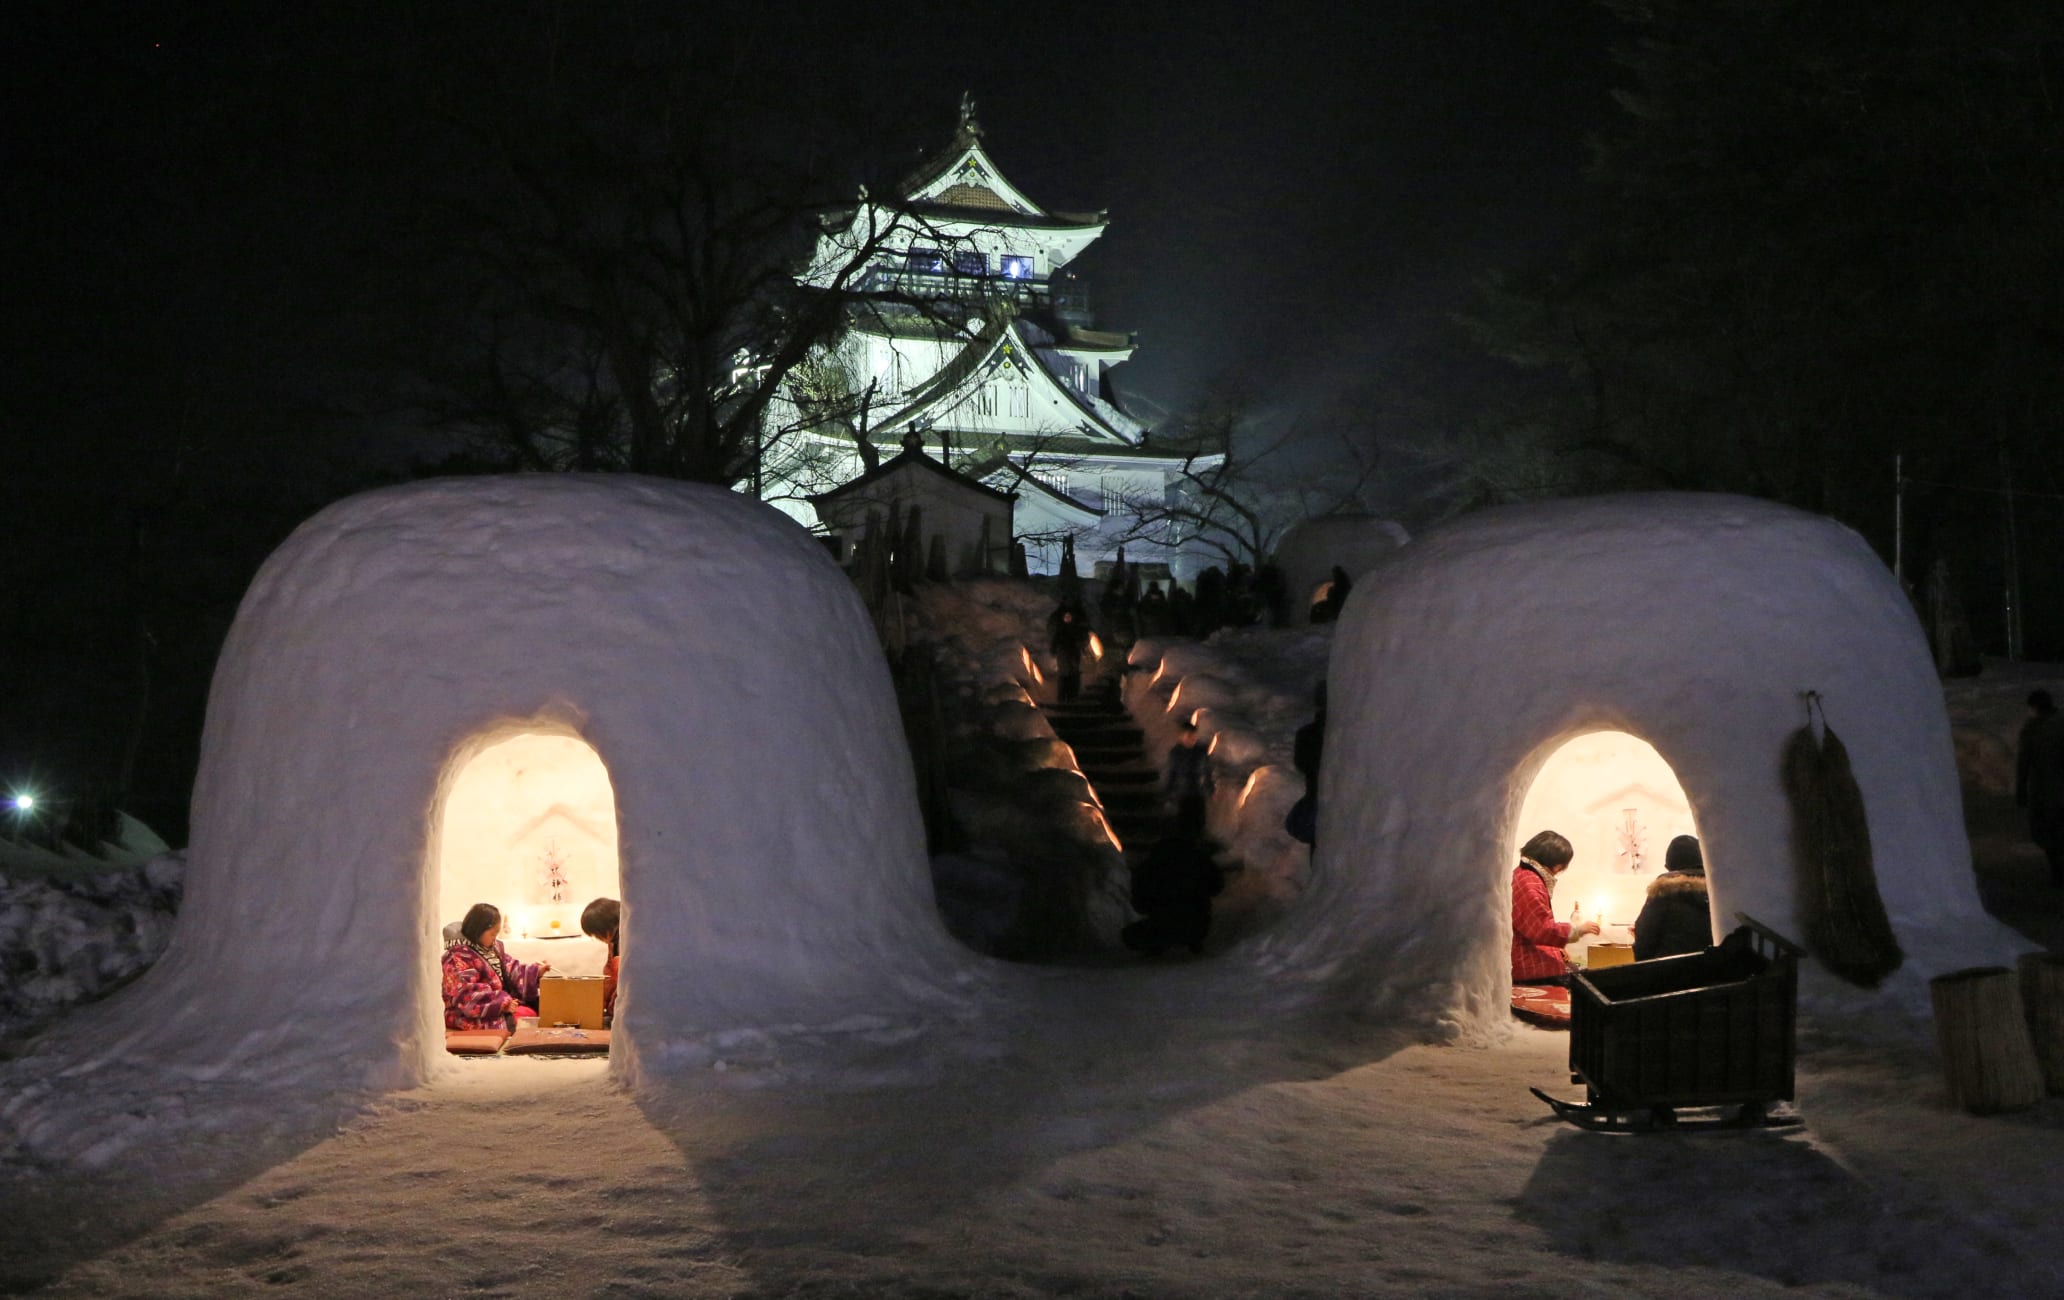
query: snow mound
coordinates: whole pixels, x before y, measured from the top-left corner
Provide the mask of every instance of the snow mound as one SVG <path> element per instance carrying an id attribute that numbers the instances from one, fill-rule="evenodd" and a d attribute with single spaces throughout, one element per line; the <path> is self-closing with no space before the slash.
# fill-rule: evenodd
<path id="1" fill-rule="evenodd" d="M 1339 566 L 1357 583 L 1370 570 L 1408 544 L 1410 534 L 1397 522 L 1363 514 L 1337 514 L 1303 521 L 1286 531 L 1276 547 L 1274 561 L 1284 578 L 1293 623 L 1303 624 L 1320 588 L 1331 580 L 1332 568 Z"/>
<path id="2" fill-rule="evenodd" d="M 601 756 L 614 788 L 625 908 L 623 982 L 611 1068 L 623 1076 L 707 1059 L 710 1034 L 760 1027 L 840 1024 L 858 1014 L 908 1021 L 965 1012 L 972 975 L 935 912 L 910 764 L 888 675 L 868 617 L 849 583 L 811 537 L 772 508 L 717 488 L 621 477 L 530 476 L 437 481 L 362 494 L 305 523 L 265 564 L 242 605 L 214 675 L 194 800 L 186 902 L 165 957 L 135 985 L 46 1035 L 72 1072 L 136 1063 L 182 1076 L 383 1088 L 418 1083 L 444 1060 L 437 975 L 436 848 L 443 796 L 471 755 L 525 732 L 577 736 Z"/>
<path id="3" fill-rule="evenodd" d="M 1973 879 L 1943 694 L 1912 608 L 1882 563 L 1857 535 L 1830 520 L 1767 503 L 1719 495 L 1643 494 L 1504 508 L 1468 516 L 1423 536 L 1360 582 L 1337 634 L 1329 677 L 1331 703 L 1313 887 L 1289 922 L 1265 937 L 1263 959 L 1280 971 L 1338 983 L 1371 1012 L 1438 1020 L 1454 1033 L 1474 1034 L 1507 1020 L 1509 873 L 1530 827 L 1514 824 L 1533 775 L 1562 743 L 1593 730 L 1625 731 L 1652 743 L 1679 776 L 1704 840 L 1715 915 L 1725 930 L 1738 910 L 1801 938 L 1779 761 L 1785 738 L 1807 721 L 1802 692 L 1819 691 L 1827 720 L 1848 747 L 1867 808 L 1880 891 L 1908 958 L 1874 1002 L 1889 1009 L 1925 1009 L 1927 977 L 1958 967 L 2007 961 L 2025 944 L 1983 911 Z"/>

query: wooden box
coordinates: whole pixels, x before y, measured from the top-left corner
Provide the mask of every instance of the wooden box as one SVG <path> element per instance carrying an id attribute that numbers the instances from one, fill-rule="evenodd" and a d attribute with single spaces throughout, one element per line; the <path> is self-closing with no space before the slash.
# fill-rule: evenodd
<path id="1" fill-rule="evenodd" d="M 1585 968 L 1593 970 L 1628 964 L 1634 960 L 1632 944 L 1599 943 L 1594 942 L 1586 949 Z"/>
<path id="2" fill-rule="evenodd" d="M 597 1031 L 603 1028 L 603 1002 L 604 980 L 599 976 L 562 976 L 547 974 L 540 981 L 538 1025 L 544 1028 L 560 1025 L 573 1025 Z"/>

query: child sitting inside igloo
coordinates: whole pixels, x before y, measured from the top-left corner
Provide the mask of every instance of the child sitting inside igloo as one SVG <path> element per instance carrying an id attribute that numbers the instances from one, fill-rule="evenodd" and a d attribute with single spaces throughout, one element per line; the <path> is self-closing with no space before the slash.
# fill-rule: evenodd
<path id="1" fill-rule="evenodd" d="M 459 924 L 460 938 L 446 948 L 442 962 L 442 989 L 447 1030 L 508 1029 L 518 1018 L 535 1018 L 541 977 L 551 968 L 550 962 L 526 963 L 513 958 L 499 941 L 502 917 L 498 909 L 486 902 L 473 905 Z"/>
<path id="2" fill-rule="evenodd" d="M 603 969 L 603 1023 L 606 1028 L 613 1023 L 613 1013 L 620 963 L 621 904 L 617 899 L 599 898 L 587 905 L 580 918 L 583 933 L 608 945 L 609 955 Z"/>

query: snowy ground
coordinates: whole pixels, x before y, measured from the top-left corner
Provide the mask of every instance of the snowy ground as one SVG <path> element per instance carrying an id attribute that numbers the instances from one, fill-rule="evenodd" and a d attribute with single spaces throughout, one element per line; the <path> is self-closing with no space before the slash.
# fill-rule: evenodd
<path id="1" fill-rule="evenodd" d="M 1122 1297 L 1457 1296 L 2036 1296 L 2064 1294 L 2064 1257 L 2051 1224 L 2064 1187 L 2064 1098 L 2017 1115 L 1976 1119 L 1948 1107 L 1927 1041 L 1809 1023 L 1801 1036 L 1798 1130 L 1717 1134 L 1591 1135 L 1549 1120 L 1528 1085 L 1567 1095 L 1563 1035 L 1519 1027 L 1493 1047 L 1430 1047 L 1327 1021 L 1287 1021 L 1204 960 L 1121 970 L 1040 970 L 1008 1023 L 987 1024 L 976 1047 L 921 1041 L 900 1049 L 930 1067 L 923 1081 L 867 1086 L 868 1070 L 700 1073 L 643 1096 L 615 1089 L 597 1062 L 500 1059 L 454 1062 L 433 1087 L 358 1104 L 201 1085 L 139 1106 L 125 1087 L 73 1099 L 74 1122 L 50 1130 L 48 1096 L 0 1095 L 0 1287 L 53 1296 L 321 1295 Z M 2010 799 L 1981 774 L 1967 793 L 1982 885 L 1994 910 L 2053 947 L 2064 933 L 2064 900 L 2042 885 L 2039 859 L 2017 835 Z M 2026 674 L 1949 688 L 1962 751 L 2015 726 Z"/>

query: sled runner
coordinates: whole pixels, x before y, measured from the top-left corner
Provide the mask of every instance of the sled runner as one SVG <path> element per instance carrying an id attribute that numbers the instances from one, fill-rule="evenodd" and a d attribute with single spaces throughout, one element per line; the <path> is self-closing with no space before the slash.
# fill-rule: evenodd
<path id="1" fill-rule="evenodd" d="M 1738 913 L 1741 925 L 1720 943 L 1701 952 L 1579 973 L 1570 989 L 1571 1081 L 1587 1085 L 1585 1103 L 1566 1102 L 1532 1089 L 1561 1118 L 1591 1131 L 1761 1127 L 1797 1123 L 1797 1116 L 1772 1108 L 1793 1098 L 1798 947 L 1752 919 Z M 1718 1115 L 1678 1116 L 1679 1109 L 1715 1108 Z"/>

